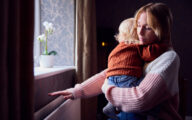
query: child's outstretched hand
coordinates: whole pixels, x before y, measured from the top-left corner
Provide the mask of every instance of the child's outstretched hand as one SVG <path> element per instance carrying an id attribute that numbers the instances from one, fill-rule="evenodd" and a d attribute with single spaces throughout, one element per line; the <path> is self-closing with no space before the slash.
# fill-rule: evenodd
<path id="1" fill-rule="evenodd" d="M 64 91 L 58 91 L 50 93 L 47 94 L 50 96 L 62 95 L 64 98 L 65 99 L 74 99 L 73 94 L 70 92 L 66 90 L 62 90 Z"/>

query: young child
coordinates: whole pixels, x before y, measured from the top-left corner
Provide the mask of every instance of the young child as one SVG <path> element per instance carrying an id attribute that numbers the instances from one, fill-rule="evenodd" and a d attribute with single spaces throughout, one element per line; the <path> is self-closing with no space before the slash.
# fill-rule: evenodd
<path id="1" fill-rule="evenodd" d="M 138 86 L 139 84 L 142 80 L 142 75 L 143 71 L 144 63 L 152 61 L 168 49 L 168 46 L 165 45 L 158 42 L 158 38 L 154 43 L 147 44 L 140 42 L 142 41 L 137 40 L 136 33 L 136 28 L 134 28 L 134 22 L 135 24 L 134 18 L 130 18 L 125 20 L 121 23 L 119 27 L 119 31 L 118 35 L 115 36 L 117 41 L 120 43 L 113 49 L 108 58 L 108 62 L 107 75 L 108 84 L 117 86 L 118 87 L 129 87 Z M 109 103 L 103 108 L 103 112 L 108 116 L 113 119 L 117 120 L 119 119 L 116 115 L 116 109 L 119 109 L 115 107 L 110 103 Z M 150 115 L 155 116 L 155 112 L 158 112 L 158 109 L 154 108 L 153 111 L 147 111 L 145 115 L 142 113 L 131 113 L 129 114 L 131 119 L 142 119 L 140 120 L 147 119 L 146 114 L 152 114 Z"/>

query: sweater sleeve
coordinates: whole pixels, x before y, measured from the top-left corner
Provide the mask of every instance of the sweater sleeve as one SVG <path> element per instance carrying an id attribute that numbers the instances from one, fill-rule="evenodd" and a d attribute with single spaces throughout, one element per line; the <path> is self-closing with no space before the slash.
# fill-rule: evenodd
<path id="1" fill-rule="evenodd" d="M 179 61 L 178 57 L 174 51 L 168 51 L 163 54 L 159 57 L 150 63 L 146 69 L 145 73 L 146 75 L 142 82 L 141 82 L 139 86 L 130 88 L 119 88 L 114 86 L 104 85 L 105 88 L 103 89 L 107 100 L 115 106 L 119 107 L 122 111 L 127 112 L 139 112 L 148 110 L 154 107 L 164 101 L 165 101 L 174 95 L 178 92 L 178 85 L 177 80 L 179 65 Z"/>
<path id="2" fill-rule="evenodd" d="M 140 45 L 138 46 L 139 52 L 141 56 L 144 61 L 148 62 L 152 61 L 166 51 L 168 46 L 165 44 L 161 44 L 163 43 L 159 44 L 161 43 L 152 43 L 154 44 L 144 45 Z"/>
<path id="3" fill-rule="evenodd" d="M 74 99 L 81 98 L 86 98 L 95 96 L 101 93 L 102 93 L 102 92 L 101 88 L 106 77 L 106 70 L 104 70 L 99 73 L 93 76 L 82 83 L 80 84 L 76 84 L 74 88 L 67 89 L 67 91 L 72 92 L 72 93 L 74 97 Z"/>

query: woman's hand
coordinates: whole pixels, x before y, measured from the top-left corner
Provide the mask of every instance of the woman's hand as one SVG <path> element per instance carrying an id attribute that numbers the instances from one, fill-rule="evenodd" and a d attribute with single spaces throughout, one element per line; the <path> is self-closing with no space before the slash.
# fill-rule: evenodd
<path id="1" fill-rule="evenodd" d="M 64 98 L 65 99 L 74 99 L 74 97 L 72 93 L 66 90 L 62 90 L 64 91 L 58 91 L 50 93 L 47 94 L 50 96 L 62 95 Z"/>

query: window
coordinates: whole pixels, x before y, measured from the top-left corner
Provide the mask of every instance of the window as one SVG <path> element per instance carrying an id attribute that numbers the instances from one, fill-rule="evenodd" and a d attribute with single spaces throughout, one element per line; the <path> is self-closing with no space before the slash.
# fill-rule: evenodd
<path id="1" fill-rule="evenodd" d="M 73 66 L 74 64 L 74 43 L 75 43 L 74 39 L 74 35 L 75 31 L 74 28 L 75 19 L 74 21 L 75 15 L 75 0 L 35 0 L 35 25 L 34 46 L 34 64 L 35 66 L 39 66 L 39 57 L 42 50 L 40 49 L 41 45 L 37 39 L 36 39 L 38 35 L 42 34 L 44 29 L 42 24 L 45 20 L 46 21 L 53 23 L 55 30 L 52 35 L 49 36 L 48 41 L 48 51 L 54 50 L 57 51 L 57 55 L 55 57 L 55 61 L 54 65 L 57 66 Z"/>
<path id="2" fill-rule="evenodd" d="M 53 98 L 55 97 L 49 97 L 47 94 L 50 92 L 68 88 L 74 86 L 75 79 L 74 78 L 75 74 L 75 70 L 74 63 L 74 42 L 75 44 L 74 38 L 75 28 L 74 30 L 75 16 L 75 0 L 35 0 L 35 22 L 34 45 L 34 63 L 35 67 L 34 72 L 35 79 L 34 84 L 34 119 L 51 119 L 48 117 L 52 117 L 56 114 L 54 110 L 58 110 L 63 103 L 63 99 Z M 55 29 L 52 35 L 49 36 L 48 41 L 48 51 L 54 50 L 57 51 L 57 55 L 55 57 L 55 64 L 54 62 L 55 67 L 50 69 L 39 68 L 39 57 L 42 52 L 41 47 L 42 47 L 40 43 L 36 37 L 44 32 L 43 22 L 46 21 L 53 23 Z"/>

